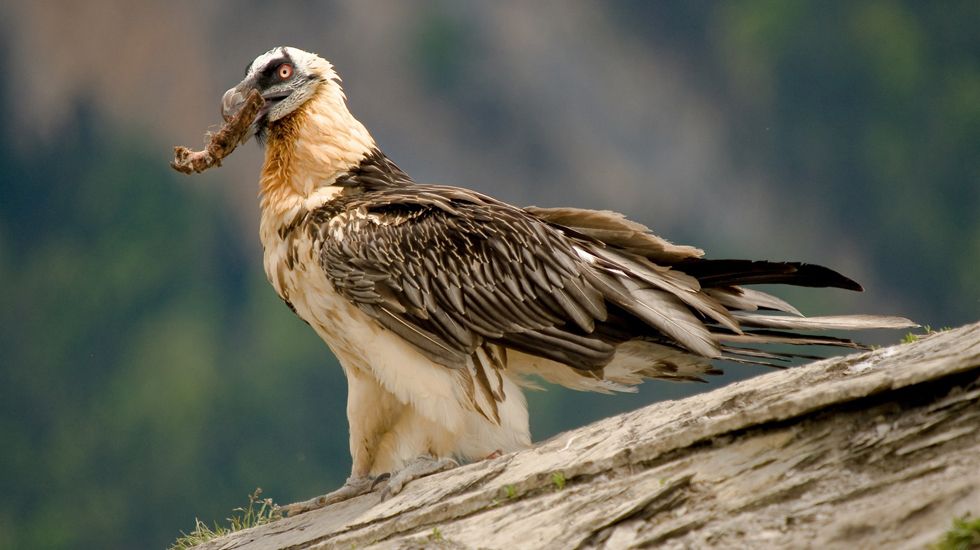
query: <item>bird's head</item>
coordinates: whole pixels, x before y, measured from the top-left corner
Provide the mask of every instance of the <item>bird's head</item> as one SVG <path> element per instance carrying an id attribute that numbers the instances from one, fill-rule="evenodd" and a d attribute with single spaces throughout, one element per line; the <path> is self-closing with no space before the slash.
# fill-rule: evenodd
<path id="1" fill-rule="evenodd" d="M 259 56 L 248 65 L 244 79 L 237 85 L 224 93 L 221 106 L 222 115 L 227 121 L 240 110 L 252 89 L 257 90 L 265 100 L 265 104 L 256 118 L 246 139 L 257 134 L 262 138 L 271 124 L 295 112 L 316 95 L 324 87 L 330 87 L 342 98 L 343 94 L 339 86 L 339 79 L 330 63 L 317 55 L 291 47 L 277 47 Z"/>

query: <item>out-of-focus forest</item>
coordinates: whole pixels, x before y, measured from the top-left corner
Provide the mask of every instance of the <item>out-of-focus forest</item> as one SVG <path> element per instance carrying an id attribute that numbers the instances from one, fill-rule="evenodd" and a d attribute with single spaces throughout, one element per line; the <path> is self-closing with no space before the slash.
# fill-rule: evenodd
<path id="1" fill-rule="evenodd" d="M 550 2 L 126 2 L 119 0 L 72 2 L 13 0 L 0 6 L 0 444 L 0 548 L 161 548 L 194 525 L 194 517 L 220 521 L 258 485 L 282 504 L 339 486 L 348 472 L 344 377 L 326 347 L 276 297 L 264 278 L 257 235 L 257 178 L 262 150 L 251 143 L 225 161 L 223 168 L 190 178 L 168 169 L 172 145 L 200 143 L 203 131 L 219 122 L 218 101 L 254 57 L 277 45 L 293 45 L 331 58 L 344 80 L 351 107 L 391 157 L 418 180 L 468 186 L 517 204 L 570 205 L 623 211 L 669 239 L 704 246 L 712 257 L 800 259 L 836 267 L 866 284 L 866 293 L 808 289 L 784 293 L 809 313 L 860 312 L 903 314 L 936 328 L 978 319 L 980 302 L 980 2 L 963 1 L 813 0 Z M 529 396 L 535 439 L 654 401 L 710 389 L 762 370 L 726 364 L 727 374 L 708 385 L 649 383 L 636 395 L 598 396 L 554 389 Z M 902 334 L 884 334 L 876 343 L 896 342 Z"/>

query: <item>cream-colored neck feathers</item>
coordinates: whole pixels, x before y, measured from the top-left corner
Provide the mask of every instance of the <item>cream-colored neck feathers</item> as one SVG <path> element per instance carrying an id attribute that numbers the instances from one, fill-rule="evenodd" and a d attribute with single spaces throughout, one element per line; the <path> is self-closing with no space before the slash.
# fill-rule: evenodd
<path id="1" fill-rule="evenodd" d="M 338 176 L 356 166 L 362 158 L 375 148 L 375 143 L 366 129 L 348 110 L 344 94 L 330 65 L 325 60 L 319 70 L 327 77 L 313 97 L 293 113 L 271 124 L 268 133 L 265 160 L 260 179 L 261 206 L 264 214 L 274 217 L 284 216 L 300 207 L 313 208 L 331 199 L 341 190 L 331 186 Z"/>

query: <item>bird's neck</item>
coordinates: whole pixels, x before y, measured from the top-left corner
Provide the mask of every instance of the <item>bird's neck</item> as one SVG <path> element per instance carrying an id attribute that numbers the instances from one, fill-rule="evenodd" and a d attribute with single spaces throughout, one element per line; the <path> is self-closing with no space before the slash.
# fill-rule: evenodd
<path id="1" fill-rule="evenodd" d="M 363 125 L 347 109 L 342 91 L 336 86 L 324 86 L 310 101 L 293 113 L 271 124 L 268 131 L 265 158 L 260 180 L 261 207 L 264 213 L 279 215 L 301 208 L 310 209 L 330 200 L 343 189 L 333 185 L 339 176 L 358 166 L 362 160 L 376 150 L 375 142 Z"/>

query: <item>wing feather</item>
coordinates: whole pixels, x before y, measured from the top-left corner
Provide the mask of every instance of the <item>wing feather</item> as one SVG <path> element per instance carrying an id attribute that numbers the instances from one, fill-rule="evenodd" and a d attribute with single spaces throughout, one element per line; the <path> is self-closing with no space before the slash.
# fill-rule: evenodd
<path id="1" fill-rule="evenodd" d="M 556 229 L 518 209 L 468 191 L 434 186 L 378 190 L 352 197 L 331 215 L 317 216 L 324 224 L 336 219 L 346 225 L 339 241 L 333 232 L 323 232 L 321 266 L 337 291 L 439 363 L 459 369 L 486 343 L 514 346 L 530 353 L 561 360 L 586 371 L 600 368 L 611 359 L 616 347 L 595 333 L 596 323 L 606 320 L 605 295 L 581 275 L 588 268 L 572 247 L 572 241 Z M 477 382 L 478 395 L 482 383 L 493 378 L 480 373 Z M 473 365 L 492 364 L 488 357 L 475 358 Z"/>

